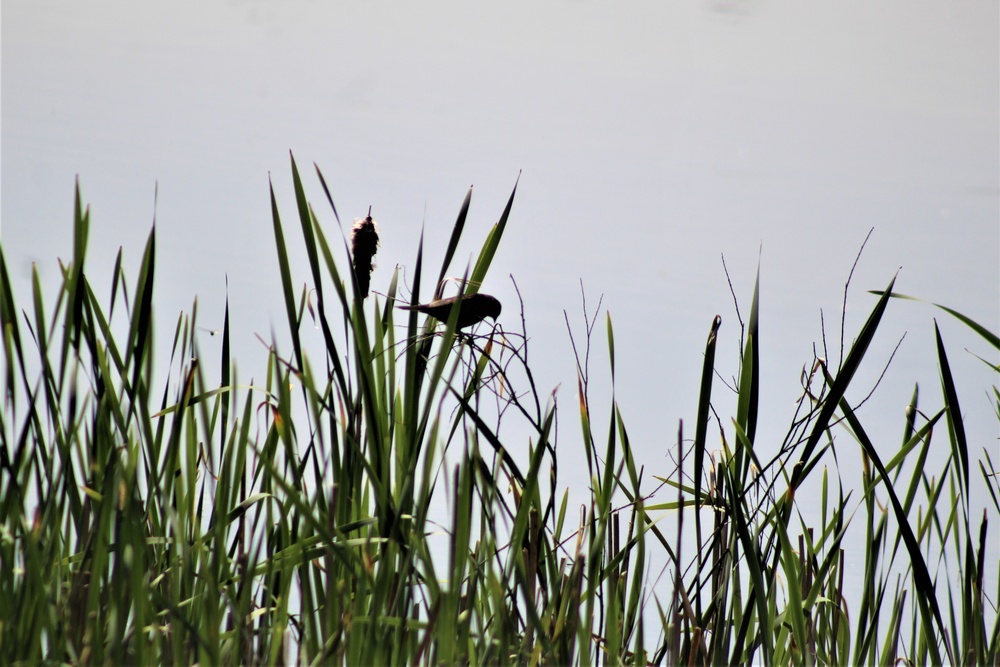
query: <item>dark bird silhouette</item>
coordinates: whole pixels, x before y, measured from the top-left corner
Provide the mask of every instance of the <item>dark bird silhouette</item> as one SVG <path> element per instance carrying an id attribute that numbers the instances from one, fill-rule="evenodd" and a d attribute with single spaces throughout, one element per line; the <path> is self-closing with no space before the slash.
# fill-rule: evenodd
<path id="1" fill-rule="evenodd" d="M 494 322 L 501 312 L 501 303 L 492 296 L 478 293 L 463 295 L 459 310 L 457 328 L 461 329 L 478 323 L 487 317 L 493 318 Z M 432 301 L 426 304 L 411 306 L 401 306 L 405 310 L 415 310 L 427 314 L 442 322 L 447 323 L 452 308 L 459 297 L 450 297 Z"/>

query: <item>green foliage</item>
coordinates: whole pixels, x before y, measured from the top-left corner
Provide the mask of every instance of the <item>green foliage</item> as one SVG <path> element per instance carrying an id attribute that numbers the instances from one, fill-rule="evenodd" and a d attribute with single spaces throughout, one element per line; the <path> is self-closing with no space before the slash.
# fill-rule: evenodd
<path id="1" fill-rule="evenodd" d="M 677 438 L 676 469 L 659 475 L 659 497 L 650 490 L 614 396 L 615 354 L 612 321 L 605 320 L 612 393 L 603 440 L 591 396 L 588 362 L 598 313 L 584 312 L 583 349 L 569 331 L 576 362 L 581 443 L 557 447 L 555 401 L 543 402 L 530 368 L 526 330 L 458 335 L 456 311 L 444 327 L 411 312 L 396 324 L 397 275 L 382 297 L 365 298 L 309 203 L 295 160 L 291 160 L 299 233 L 306 252 L 308 287 L 299 292 L 276 196 L 270 194 L 288 337 L 271 341 L 264 385 L 240 386 L 231 356 L 228 305 L 217 381 L 198 363 L 197 304 L 177 321 L 171 342 L 169 378 L 160 393 L 151 384 L 154 345 L 155 227 L 131 286 L 119 252 L 107 302 L 95 293 L 84 272 L 90 216 L 76 193 L 73 261 L 62 267 L 62 285 L 52 306 L 46 305 L 37 273 L 32 276 L 31 309 L 18 308 L 0 248 L 0 321 L 3 333 L 3 408 L 0 420 L 0 663 L 207 664 L 690 664 L 999 663 L 1000 635 L 996 609 L 983 585 L 999 566 L 987 560 L 988 518 L 1000 512 L 997 474 L 988 452 L 971 452 L 944 341 L 935 325 L 942 407 L 921 412 L 915 389 L 898 452 L 880 455 L 846 395 L 893 297 L 891 281 L 838 368 L 817 356 L 779 453 L 765 461 L 756 447 L 760 392 L 758 291 L 755 286 L 737 387 L 737 413 L 724 425 L 713 407 L 716 344 L 722 320 L 713 321 L 706 346 L 694 441 Z M 570 493 L 560 486 L 557 450 L 575 457 L 582 446 L 590 483 L 578 523 L 567 518 Z M 485 282 L 511 212 L 513 193 L 459 290 L 476 293 Z M 844 541 L 850 529 L 866 539 L 859 609 L 847 609 Z M 466 226 L 471 191 L 461 207 L 433 292 L 439 297 Z M 837 464 L 838 449 L 858 449 L 865 465 L 862 480 L 843 480 Z M 940 471 L 925 466 L 935 431 L 945 433 L 950 453 Z M 972 498 L 977 466 L 991 502 L 980 520 Z M 822 509 L 811 524 L 797 499 L 807 486 Z M 997 335 L 947 308 L 997 351 Z M 412 304 L 420 301 L 423 247 L 414 260 Z M 316 174 L 335 218 L 333 199 L 319 169 Z M 509 432 L 528 429 L 528 443 L 512 441 Z"/>

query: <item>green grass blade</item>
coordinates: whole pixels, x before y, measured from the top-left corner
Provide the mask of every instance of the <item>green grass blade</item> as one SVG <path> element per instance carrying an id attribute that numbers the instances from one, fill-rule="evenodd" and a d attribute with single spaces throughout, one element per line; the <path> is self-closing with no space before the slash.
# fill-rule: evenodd
<path id="1" fill-rule="evenodd" d="M 895 276 L 873 310 L 858 336 L 837 376 L 833 381 L 828 394 L 816 419 L 809 437 L 793 470 L 789 489 L 793 494 L 804 479 L 804 465 L 808 462 L 829 424 L 831 419 L 854 376 L 875 334 L 888 303 L 888 299 L 895 281 Z"/>
<path id="2" fill-rule="evenodd" d="M 299 368 L 303 367 L 302 349 L 299 331 L 299 321 L 296 313 L 290 266 L 282 227 L 272 184 L 269 182 L 270 197 L 275 245 L 278 257 L 279 269 L 289 330 L 292 341 L 296 362 Z"/>
<path id="3" fill-rule="evenodd" d="M 480 252 L 471 275 L 470 284 L 477 287 L 482 285 L 497 249 L 501 238 L 504 232 L 511 211 L 519 180 L 519 175 L 503 212 L 499 220 L 492 228 Z"/>
<path id="4" fill-rule="evenodd" d="M 938 356 L 942 387 L 947 408 L 947 421 L 951 438 L 952 452 L 959 464 L 962 478 L 962 495 L 967 501 L 970 491 L 970 469 L 967 438 L 955 383 L 939 328 L 935 321 L 935 337 Z M 967 514 L 968 510 L 967 504 L 965 508 Z"/>
<path id="5" fill-rule="evenodd" d="M 891 288 L 889 295 L 893 298 L 929 303 L 934 306 L 950 314 L 981 336 L 985 340 L 996 350 L 1000 350 L 1000 337 L 975 321 L 961 313 L 943 305 L 926 301 L 917 297 L 910 296 L 898 293 L 891 293 Z M 870 293 L 878 295 L 884 295 L 886 291 L 870 291 Z"/>
<path id="6" fill-rule="evenodd" d="M 454 225 L 442 263 L 435 293 L 435 298 L 440 298 L 444 281 L 458 245 L 465 226 L 472 195 L 472 190 L 471 186 L 465 197 Z M 471 294 L 478 291 L 479 283 L 474 283 L 464 288 L 465 292 Z"/>

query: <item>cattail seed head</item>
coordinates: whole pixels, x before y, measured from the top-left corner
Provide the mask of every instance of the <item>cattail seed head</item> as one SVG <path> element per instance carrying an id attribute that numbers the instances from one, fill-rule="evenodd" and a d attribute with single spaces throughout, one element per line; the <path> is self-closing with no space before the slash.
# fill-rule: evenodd
<path id="1" fill-rule="evenodd" d="M 379 244 L 379 237 L 376 224 L 370 213 L 364 218 L 356 219 L 351 231 L 351 244 L 352 262 L 357 283 L 362 298 L 366 298 L 369 292 L 370 282 L 370 275 L 375 267 L 372 260 L 377 251 Z"/>

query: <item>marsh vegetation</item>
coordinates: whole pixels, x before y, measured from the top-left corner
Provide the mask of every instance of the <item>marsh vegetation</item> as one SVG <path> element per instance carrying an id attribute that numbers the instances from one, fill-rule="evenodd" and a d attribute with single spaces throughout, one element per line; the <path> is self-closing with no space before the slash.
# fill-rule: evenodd
<path id="1" fill-rule="evenodd" d="M 913 396 L 896 451 L 876 448 L 846 394 L 893 299 L 894 280 L 888 275 L 865 323 L 840 355 L 823 349 L 804 365 L 801 399 L 776 456 L 758 454 L 759 379 L 757 285 L 742 332 L 737 411 L 723 416 L 714 407 L 717 320 L 707 324 L 699 408 L 689 428 L 665 424 L 677 465 L 670 471 L 637 466 L 632 438 L 617 403 L 592 401 L 590 365 L 602 357 L 616 382 L 614 330 L 610 318 L 588 311 L 565 349 L 578 363 L 571 401 L 562 407 L 533 379 L 527 317 L 507 303 L 500 323 L 457 333 L 458 313 L 444 323 L 395 305 L 431 301 L 451 272 L 470 202 L 466 197 L 440 267 L 428 270 L 420 247 L 412 267 L 412 294 L 401 297 L 397 274 L 368 294 L 367 271 L 352 271 L 347 239 L 315 212 L 293 159 L 296 223 L 284 222 L 272 190 L 272 219 L 287 330 L 267 341 L 264 381 L 242 385 L 229 353 L 229 312 L 224 313 L 219 368 L 202 366 L 196 308 L 178 318 L 170 339 L 153 338 L 156 228 L 133 275 L 120 253 L 107 290 L 87 281 L 86 256 L 90 214 L 77 190 L 74 256 L 63 264 L 59 293 L 46 296 L 36 275 L 30 299 L 16 299 L 0 252 L 4 403 L 0 419 L 0 662 L 7 664 L 384 664 L 997 664 L 1000 657 L 999 591 L 983 589 L 1000 568 L 987 547 L 996 540 L 1000 485 L 990 452 L 969 446 L 959 399 L 996 388 L 964 387 L 952 375 L 942 335 L 931 354 L 940 369 L 940 388 Z M 485 282 L 511 213 L 509 204 L 486 236 L 459 289 L 471 295 Z M 865 535 L 859 607 L 846 603 L 844 541 L 850 530 Z M 865 461 L 860 479 L 844 479 L 836 461 L 850 449 Z M 562 457 L 585 459 L 588 478 L 568 481 L 560 476 Z M 979 335 L 988 359 L 1000 350 L 996 334 L 952 311 Z M 165 383 L 152 383 L 154 350 L 169 349 L 170 367 Z M 288 247 L 304 243 L 309 265 L 292 269 Z M 941 467 L 927 465 L 931 446 L 949 450 Z M 805 494 L 821 508 L 814 522 L 799 507 Z M 316 176 L 334 218 L 334 201 L 318 168 Z"/>

